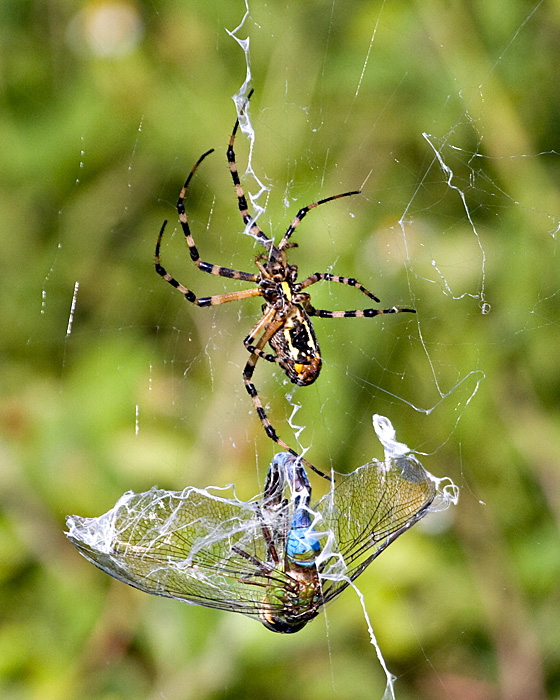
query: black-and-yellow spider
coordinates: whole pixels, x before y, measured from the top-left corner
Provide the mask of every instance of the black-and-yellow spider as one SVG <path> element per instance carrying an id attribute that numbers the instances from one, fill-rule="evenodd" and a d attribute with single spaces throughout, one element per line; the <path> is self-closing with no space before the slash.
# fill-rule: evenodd
<path id="1" fill-rule="evenodd" d="M 378 303 L 378 298 L 353 278 L 318 272 L 297 283 L 298 266 L 286 263 L 286 250 L 297 245 L 289 241 L 295 229 L 308 212 L 318 206 L 340 198 L 361 194 L 356 190 L 322 199 L 300 209 L 277 246 L 263 232 L 249 213 L 246 199 L 239 178 L 233 147 L 239 123 L 236 119 L 227 150 L 227 159 L 237 196 L 239 209 L 245 226 L 267 251 L 256 258 L 257 273 L 244 272 L 212 264 L 201 260 L 189 227 L 184 204 L 186 190 L 199 165 L 214 149 L 205 152 L 198 160 L 189 174 L 179 196 L 177 210 L 192 260 L 202 272 L 252 283 L 257 285 L 249 289 L 206 297 L 199 297 L 169 274 L 160 263 L 160 246 L 166 223 L 164 222 L 158 236 L 155 252 L 155 268 L 157 273 L 183 294 L 188 301 L 202 308 L 254 297 L 263 297 L 262 317 L 243 341 L 250 355 L 243 372 L 244 383 L 267 435 L 277 443 L 297 456 L 296 452 L 280 439 L 267 417 L 252 380 L 254 369 L 259 358 L 279 365 L 294 384 L 304 387 L 311 384 L 318 378 L 322 362 L 318 343 L 310 318 L 372 317 L 382 314 L 416 311 L 408 308 L 366 309 L 343 311 L 332 311 L 314 308 L 305 289 L 319 281 L 335 282 L 354 287 Z M 272 347 L 274 354 L 264 352 L 267 342 Z M 244 109 L 252 95 L 250 91 Z M 315 467 L 304 460 L 315 471 Z"/>

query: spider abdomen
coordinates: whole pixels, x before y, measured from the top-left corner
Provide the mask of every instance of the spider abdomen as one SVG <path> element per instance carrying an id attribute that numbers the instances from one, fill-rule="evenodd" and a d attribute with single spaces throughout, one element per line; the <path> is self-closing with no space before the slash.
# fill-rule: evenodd
<path id="1" fill-rule="evenodd" d="M 311 322 L 307 314 L 301 306 L 294 305 L 281 328 L 268 341 L 278 357 L 282 358 L 281 366 L 290 380 L 300 386 L 305 386 L 314 382 L 319 375 L 322 363 L 318 342 Z"/>

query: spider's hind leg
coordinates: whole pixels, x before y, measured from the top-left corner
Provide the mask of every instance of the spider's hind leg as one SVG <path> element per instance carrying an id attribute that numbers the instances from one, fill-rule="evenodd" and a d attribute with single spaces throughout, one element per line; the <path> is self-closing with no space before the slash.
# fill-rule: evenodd
<path id="1" fill-rule="evenodd" d="M 330 481 L 330 477 L 325 474 L 318 469 L 311 463 L 302 457 L 279 437 L 267 416 L 252 379 L 253 374 L 258 355 L 252 354 L 245 366 L 243 373 L 243 377 L 246 389 L 253 402 L 255 409 L 263 427 L 268 437 L 285 450 L 302 461 L 305 465 L 322 477 Z"/>
<path id="2" fill-rule="evenodd" d="M 260 357 L 269 361 L 280 364 L 280 360 L 277 356 L 266 353 L 262 349 L 272 335 L 281 324 L 281 322 L 271 323 L 274 316 L 274 309 L 270 309 L 262 318 L 252 331 L 245 339 L 244 343 L 251 354 L 243 370 L 243 378 L 246 390 L 253 402 L 255 410 L 266 433 L 269 438 L 303 462 L 308 467 L 324 478 L 330 480 L 328 476 L 302 457 L 278 436 L 265 411 L 252 379 L 255 367 Z M 252 345 L 262 328 L 268 326 L 256 345 Z"/>

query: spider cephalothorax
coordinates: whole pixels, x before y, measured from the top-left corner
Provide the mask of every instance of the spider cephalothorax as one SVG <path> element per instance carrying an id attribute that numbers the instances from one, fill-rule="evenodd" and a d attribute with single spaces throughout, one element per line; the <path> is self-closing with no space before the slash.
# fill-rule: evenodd
<path id="1" fill-rule="evenodd" d="M 265 248 L 266 252 L 259 254 L 255 261 L 258 272 L 250 273 L 201 261 L 190 230 L 184 204 L 186 190 L 199 165 L 214 149 L 209 150 L 201 156 L 192 169 L 180 193 L 176 207 L 192 260 L 199 269 L 210 274 L 253 283 L 253 288 L 206 297 L 199 297 L 169 274 L 160 263 L 160 247 L 166 223 L 162 226 L 157 241 L 155 253 L 155 271 L 182 293 L 189 302 L 204 307 L 261 296 L 264 300 L 261 318 L 243 341 L 250 355 L 243 371 L 245 386 L 253 401 L 257 413 L 268 436 L 293 454 L 298 454 L 279 438 L 267 417 L 252 380 L 255 366 L 259 358 L 279 365 L 294 384 L 305 386 L 313 383 L 319 375 L 322 363 L 319 346 L 310 317 L 332 318 L 353 317 L 371 317 L 383 314 L 415 311 L 409 308 L 367 309 L 344 311 L 333 311 L 314 308 L 305 289 L 320 281 L 334 282 L 354 287 L 374 301 L 379 302 L 378 298 L 353 278 L 317 272 L 297 283 L 298 267 L 287 263 L 286 250 L 297 246 L 289 240 L 295 229 L 310 210 L 336 199 L 360 194 L 360 191 L 351 191 L 321 199 L 299 210 L 277 246 L 263 232 L 249 213 L 246 199 L 239 178 L 233 147 L 239 124 L 238 118 L 234 126 L 227 150 L 228 164 L 236 191 L 239 210 L 246 228 Z M 268 353 L 263 350 L 268 343 L 275 353 Z M 252 95 L 251 90 L 243 109 Z"/>

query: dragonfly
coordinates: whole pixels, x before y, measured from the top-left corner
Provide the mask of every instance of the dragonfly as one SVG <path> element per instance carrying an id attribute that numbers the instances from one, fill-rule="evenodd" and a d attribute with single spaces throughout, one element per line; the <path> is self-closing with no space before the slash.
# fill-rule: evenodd
<path id="1" fill-rule="evenodd" d="M 155 488 L 143 493 L 127 492 L 106 514 L 92 518 L 67 516 L 68 539 L 88 561 L 118 580 L 143 591 L 197 605 L 244 614 L 258 620 L 275 633 L 293 633 L 302 629 L 323 607 L 344 591 L 386 547 L 428 513 L 438 491 L 437 482 L 412 453 L 367 463 L 347 475 L 338 475 L 329 492 L 312 505 L 312 490 L 300 458 L 287 452 L 276 453 L 268 470 L 263 493 L 249 501 L 223 497 L 224 489 L 188 487 L 179 492 Z"/>

